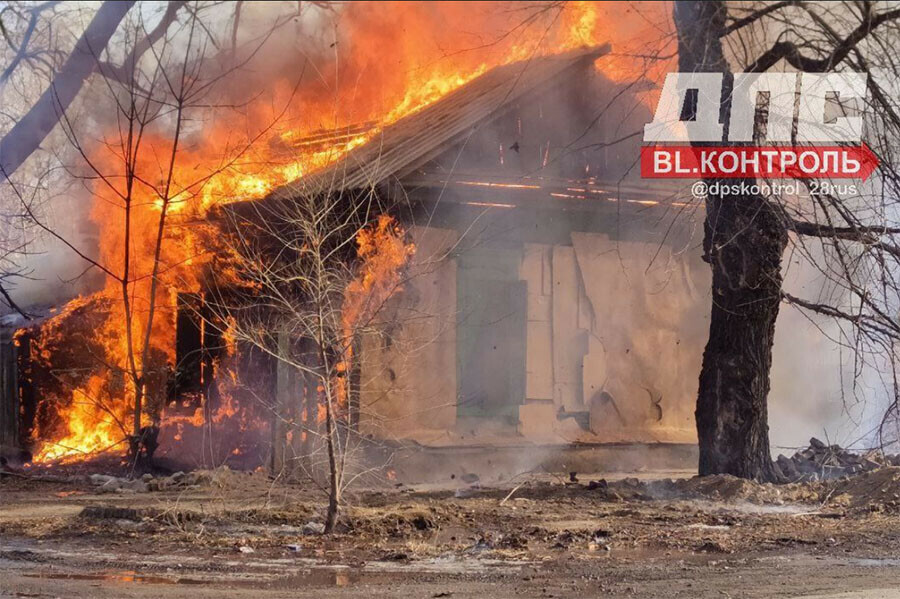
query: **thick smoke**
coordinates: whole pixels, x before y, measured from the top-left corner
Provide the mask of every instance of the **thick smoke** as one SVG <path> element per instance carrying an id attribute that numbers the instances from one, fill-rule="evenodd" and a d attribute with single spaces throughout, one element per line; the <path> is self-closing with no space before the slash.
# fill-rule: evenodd
<path id="1" fill-rule="evenodd" d="M 342 3 L 331 6 L 306 5 L 298 15 L 294 4 L 244 3 L 234 53 L 231 49 L 231 14 L 223 15 L 210 25 L 222 42 L 221 52 L 205 56 L 211 69 L 230 73 L 216 88 L 221 108 L 206 113 L 187 134 L 186 154 L 215 150 L 225 130 L 231 143 L 256 137 L 263 129 L 272 128 L 259 152 L 272 150 L 268 140 L 289 129 L 306 133 L 396 117 L 440 96 L 466 79 L 515 56 L 523 59 L 575 45 L 611 41 L 619 53 L 600 66 L 613 81 L 652 77 L 643 64 L 622 54 L 639 39 L 654 39 L 645 14 L 613 15 L 594 5 L 590 14 L 581 3 L 572 3 L 561 15 L 541 14 L 524 4 L 474 3 L 387 3 Z M 824 430 L 843 443 L 864 436 L 871 421 L 864 405 L 846 407 L 856 401 L 846 356 L 820 332 L 828 323 L 813 323 L 791 308 L 784 307 L 777 325 L 770 418 L 773 445 L 793 446 Z M 43 223 L 89 256 L 96 256 L 104 227 L 90 216 L 94 202 L 90 184 L 78 178 L 85 170 L 59 130 L 48 141 L 46 155 L 57 161 L 40 212 Z M 17 301 L 26 306 L 55 304 L 102 287 L 102 280 L 65 243 L 34 229 L 28 254 L 20 261 L 32 275 L 13 291 Z M 697 277 L 690 285 L 666 286 L 656 292 L 666 303 L 663 318 L 684 335 L 664 335 L 663 342 L 675 344 L 697 369 L 705 338 L 709 298 L 703 266 L 692 265 L 688 278 Z M 95 141 L 114 128 L 115 106 L 104 83 L 96 81 L 84 90 L 74 118 L 82 135 L 91 132 Z M 616 340 L 616 349 L 652 354 L 653 344 L 642 338 L 627 342 L 637 331 L 624 323 L 640 323 L 645 315 L 618 303 L 614 314 L 596 312 L 597 328 Z M 673 409 L 683 426 L 689 427 L 697 373 L 688 368 L 657 390 L 668 401 L 678 402 Z M 604 272 L 642 277 L 638 262 L 657 260 L 656 252 L 644 252 L 627 266 L 612 242 L 610 251 L 597 259 L 610 262 Z M 788 286 L 814 285 L 816 278 L 801 265 L 789 271 Z M 676 252 L 699 253 L 697 227 Z M 624 228 L 615 233 L 624 248 L 640 241 Z M 626 150 L 612 148 L 625 165 L 637 156 L 634 144 Z M 682 216 L 688 229 L 696 226 L 703 212 Z M 632 99 L 625 116 L 644 101 Z M 662 261 L 662 269 L 673 276 L 673 266 Z M 562 112 L 559 120 L 585 116 Z M 649 298 L 640 309 L 653 306 Z"/>
<path id="2" fill-rule="evenodd" d="M 237 29 L 233 28 L 235 12 L 221 7 L 203 14 L 205 28 L 215 39 L 203 49 L 203 76 L 217 80 L 210 102 L 218 108 L 193 116 L 185 147 L 210 152 L 223 145 L 223 136 L 209 133 L 228 130 L 226 146 L 253 140 L 268 154 L 268 139 L 288 130 L 306 132 L 394 118 L 442 95 L 465 79 L 512 58 L 525 58 L 579 45 L 610 41 L 624 48 L 632 45 L 637 34 L 662 12 L 658 7 L 637 10 L 631 7 L 609 27 L 607 9 L 584 3 L 544 7 L 520 3 L 385 2 L 381 3 L 242 3 Z M 88 256 L 96 257 L 101 225 L 90 217 L 93 201 L 87 170 L 61 127 L 57 127 L 22 177 L 47 174 L 37 212 L 42 223 Z M 28 254 L 19 260 L 33 280 L 20 280 L 15 298 L 25 305 L 56 303 L 99 286 L 98 279 L 76 277 L 87 265 L 63 243 L 37 228 L 29 232 Z M 88 151 L 105 137 L 117 135 L 117 107 L 106 82 L 95 76 L 70 111 L 69 124 Z M 129 36 L 140 26 L 151 30 L 163 12 L 149 6 L 130 15 L 111 47 L 109 60 L 118 62 L 133 42 Z M 186 27 L 174 26 L 164 57 L 176 68 L 186 50 Z M 149 51 L 140 66 L 149 72 L 156 55 Z M 16 198 L 7 198 L 13 208 Z"/>

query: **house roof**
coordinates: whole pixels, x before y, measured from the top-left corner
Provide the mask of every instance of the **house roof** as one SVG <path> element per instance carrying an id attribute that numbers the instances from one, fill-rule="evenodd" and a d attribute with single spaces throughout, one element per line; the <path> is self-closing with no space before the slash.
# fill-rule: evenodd
<path id="1" fill-rule="evenodd" d="M 387 180 L 404 176 L 464 138 L 484 123 L 493 120 L 504 108 L 534 89 L 573 69 L 581 68 L 610 51 L 610 45 L 581 48 L 557 55 L 534 58 L 497 67 L 469 82 L 423 109 L 405 117 L 386 127 L 368 142 L 356 148 L 334 164 L 274 191 L 270 196 L 277 199 L 291 198 L 301 191 L 316 193 L 368 188 Z"/>

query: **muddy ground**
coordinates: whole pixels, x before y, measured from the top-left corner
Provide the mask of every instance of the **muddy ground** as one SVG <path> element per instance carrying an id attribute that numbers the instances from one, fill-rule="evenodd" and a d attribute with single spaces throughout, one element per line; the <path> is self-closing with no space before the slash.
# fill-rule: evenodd
<path id="1" fill-rule="evenodd" d="M 545 476 L 484 488 L 450 480 L 444 488 L 398 486 L 352 493 L 339 534 L 321 536 L 322 498 L 311 488 L 273 483 L 265 475 L 219 471 L 192 479 L 179 486 L 148 492 L 107 492 L 88 481 L 49 482 L 6 476 L 0 482 L 0 597 L 192 597 L 319 597 L 324 590 L 334 597 L 766 597 L 900 597 L 900 468 L 885 469 L 839 481 L 776 486 L 755 484 L 727 477 L 641 480 L 623 479 L 597 483 L 598 477 L 580 476 L 577 483 Z"/>

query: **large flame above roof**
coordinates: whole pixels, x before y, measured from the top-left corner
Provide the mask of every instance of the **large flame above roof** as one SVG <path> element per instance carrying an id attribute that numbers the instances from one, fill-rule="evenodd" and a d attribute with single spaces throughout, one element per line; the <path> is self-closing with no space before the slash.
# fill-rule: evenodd
<path id="1" fill-rule="evenodd" d="M 111 276 L 93 298 L 79 298 L 63 310 L 60 320 L 96 300 L 108 307 L 96 331 L 106 367 L 60 397 L 45 397 L 45 408 L 54 412 L 53 427 L 38 430 L 37 460 L 75 458 L 108 449 L 122 452 L 134 391 L 120 374 L 136 361 L 137 368 L 159 371 L 174 361 L 175 293 L 201 291 L 200 271 L 209 258 L 201 227 L 192 226 L 217 204 L 264 197 L 276 189 L 336 162 L 354 149 L 393 136 L 392 147 L 403 145 L 409 134 L 400 121 L 415 114 L 430 119 L 428 108 L 470 82 L 485 88 L 481 99 L 468 107 L 486 115 L 509 95 L 526 89 L 576 61 L 593 60 L 605 54 L 597 44 L 626 42 L 626 35 L 638 37 L 648 21 L 645 14 L 622 15 L 602 3 L 572 2 L 546 5 L 491 3 L 375 3 L 342 4 L 334 25 L 340 33 L 332 61 L 314 65 L 315 77 L 296 86 L 296 60 L 290 76 L 268 80 L 262 97 L 249 104 L 244 114 L 211 114 L 200 133 L 179 148 L 171 179 L 178 193 L 167 209 L 169 222 L 161 245 L 159 285 L 152 285 L 154 241 L 162 207 L 152 185 L 138 186 L 130 212 L 130 239 L 124 238 L 122 190 L 96 183 L 91 217 L 100 229 L 99 260 L 121 273 L 121 257 L 127 243 L 131 251 L 128 265 L 130 312 L 122 307 L 122 284 Z M 164 133 L 148 134 L 134 166 L 142 181 L 156 182 L 171 141 Z M 598 66 L 613 76 L 641 77 L 640 60 L 619 54 L 602 58 Z M 122 167 L 113 144 L 98 144 L 92 161 L 113 173 Z M 147 337 L 151 341 L 146 364 L 129 350 L 128 339 Z M 452 132 L 466 123 L 451 115 L 432 125 Z M 363 169 L 355 171 L 356 185 L 379 175 Z M 151 327 L 147 323 L 151 296 L 160 308 Z M 400 157 L 388 154 L 383 164 L 388 170 Z M 667 10 L 663 4 L 645 9 L 657 13 Z M 107 136 L 113 140 L 118 132 L 112 127 Z M 47 333 L 56 333 L 52 319 Z"/>

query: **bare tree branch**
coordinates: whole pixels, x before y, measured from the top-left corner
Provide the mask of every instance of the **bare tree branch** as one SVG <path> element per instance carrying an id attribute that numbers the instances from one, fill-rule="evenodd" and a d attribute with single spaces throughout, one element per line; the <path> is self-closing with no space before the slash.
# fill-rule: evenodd
<path id="1" fill-rule="evenodd" d="M 113 78 L 124 84 L 130 81 L 134 70 L 141 56 L 165 35 L 170 25 L 176 20 L 178 11 L 188 3 L 184 0 L 174 0 L 167 3 L 166 10 L 157 25 L 133 46 L 123 61 L 121 65 L 115 65 L 105 61 L 98 61 L 97 68 L 99 73 L 104 76 Z"/>
<path id="2" fill-rule="evenodd" d="M 803 55 L 800 48 L 792 41 L 778 41 L 768 50 L 761 55 L 750 65 L 745 70 L 749 72 L 765 72 L 783 59 L 797 69 L 807 72 L 824 72 L 830 70 L 845 60 L 852 50 L 875 29 L 885 23 L 900 18 L 900 8 L 875 14 L 870 14 L 845 38 L 837 43 L 828 56 L 820 59 L 811 58 Z"/>
<path id="3" fill-rule="evenodd" d="M 722 36 L 726 36 L 754 23 L 776 11 L 780 10 L 786 7 L 795 6 L 800 4 L 799 0 L 785 0 L 783 1 L 775 2 L 767 5 L 763 8 L 753 12 L 744 17 L 734 20 L 725 27 Z"/>
<path id="4" fill-rule="evenodd" d="M 13 58 L 0 75 L 0 87 L 6 84 L 9 79 L 22 61 L 26 59 L 29 55 L 29 44 L 37 26 L 41 13 L 59 4 L 59 0 L 53 0 L 39 4 L 28 11 L 29 15 L 29 22 Z M 13 45 L 11 40 L 7 37 L 7 42 Z"/>
<path id="5" fill-rule="evenodd" d="M 78 41 L 70 56 L 48 88 L 31 108 L 0 141 L 0 168 L 6 177 L 10 177 L 38 147 L 59 121 L 60 115 L 66 111 L 81 89 L 88 76 L 93 72 L 98 58 L 127 12 L 133 7 L 134 1 L 118 2 L 107 0 L 100 8 Z"/>

